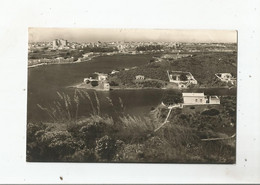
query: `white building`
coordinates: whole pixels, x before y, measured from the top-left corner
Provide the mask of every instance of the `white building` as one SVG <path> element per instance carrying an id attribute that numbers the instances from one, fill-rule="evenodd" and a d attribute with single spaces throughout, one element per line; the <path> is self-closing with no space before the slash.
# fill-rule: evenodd
<path id="1" fill-rule="evenodd" d="M 142 75 L 138 75 L 134 78 L 137 80 L 144 80 L 146 78 Z"/>
<path id="2" fill-rule="evenodd" d="M 111 74 L 119 73 L 120 72 L 116 70 L 112 70 Z"/>
<path id="3" fill-rule="evenodd" d="M 103 90 L 108 91 L 110 90 L 110 84 L 107 82 L 103 82 Z"/>
<path id="4" fill-rule="evenodd" d="M 59 39 L 55 39 L 53 42 L 53 49 L 61 48 L 60 49 L 66 48 L 66 47 L 68 44 L 67 40 Z"/>
<path id="5" fill-rule="evenodd" d="M 215 76 L 223 82 L 229 83 L 227 82 L 229 82 L 233 84 L 236 82 L 236 78 L 233 77 L 231 73 L 216 73 Z"/>
<path id="6" fill-rule="evenodd" d="M 220 100 L 219 97 L 215 96 L 210 96 L 208 97 L 203 94 L 205 93 L 182 93 L 183 99 L 184 104 L 182 105 L 195 105 L 212 104 L 220 104 Z"/>
<path id="7" fill-rule="evenodd" d="M 97 79 L 98 77 L 98 81 L 106 81 L 108 78 L 108 74 L 100 73 L 96 73 L 98 72 L 94 73 L 98 75 Z"/>
<path id="8" fill-rule="evenodd" d="M 83 54 L 83 57 L 86 58 L 91 57 L 89 56 L 93 55 L 93 52 L 90 52 Z"/>
<path id="9" fill-rule="evenodd" d="M 190 84 L 195 84 L 196 86 L 197 82 L 197 81 L 190 72 L 174 71 L 170 71 L 172 72 L 167 71 L 168 79 L 169 77 L 169 82 L 178 83 L 176 84 L 182 83 L 186 83 L 186 82 Z M 188 80 L 182 81 L 181 79 L 181 75 L 185 75 L 187 79 Z"/>

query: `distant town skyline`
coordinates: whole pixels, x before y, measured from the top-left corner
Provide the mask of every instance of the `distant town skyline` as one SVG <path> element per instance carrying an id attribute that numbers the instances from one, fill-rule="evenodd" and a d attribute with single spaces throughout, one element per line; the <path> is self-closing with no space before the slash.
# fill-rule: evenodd
<path id="1" fill-rule="evenodd" d="M 101 42 L 112 42 L 123 41 L 130 42 L 128 41 L 141 42 L 176 42 L 215 43 L 237 43 L 237 32 L 233 30 L 189 30 L 167 29 L 113 29 L 81 28 L 29 28 L 28 33 L 29 38 L 29 42 L 50 42 L 56 39 L 64 39 L 70 42 Z"/>

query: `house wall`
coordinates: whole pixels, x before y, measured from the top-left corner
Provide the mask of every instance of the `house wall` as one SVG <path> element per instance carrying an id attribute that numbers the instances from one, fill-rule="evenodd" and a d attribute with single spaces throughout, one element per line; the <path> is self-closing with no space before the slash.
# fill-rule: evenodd
<path id="1" fill-rule="evenodd" d="M 184 104 L 206 104 L 206 98 L 205 100 L 204 96 L 185 96 L 184 98 L 183 96 Z"/>
<path id="2" fill-rule="evenodd" d="M 209 104 L 220 104 L 220 99 L 214 98 L 212 99 L 210 96 L 209 99 Z"/>
<path id="3" fill-rule="evenodd" d="M 103 86 L 104 90 L 109 90 L 110 88 L 110 84 L 105 82 L 104 84 L 103 82 Z"/>
<path id="4" fill-rule="evenodd" d="M 98 75 L 98 80 L 101 81 L 107 80 L 107 76 L 101 75 L 99 77 Z"/>
<path id="5" fill-rule="evenodd" d="M 136 80 L 144 80 L 144 76 L 136 76 Z"/>

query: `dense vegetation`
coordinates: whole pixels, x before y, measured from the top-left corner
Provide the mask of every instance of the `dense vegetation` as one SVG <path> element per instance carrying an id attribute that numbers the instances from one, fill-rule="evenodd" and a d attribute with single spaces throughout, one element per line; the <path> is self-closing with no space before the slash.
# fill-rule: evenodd
<path id="1" fill-rule="evenodd" d="M 171 105 L 180 103 L 184 103 L 183 102 L 182 94 L 177 92 L 175 92 L 167 91 L 166 93 L 165 91 L 164 97 L 163 95 L 162 102 L 166 105 Z"/>
<path id="2" fill-rule="evenodd" d="M 220 106 L 190 107 L 186 107 L 182 109 L 173 109 L 166 125 L 155 131 L 164 121 L 167 114 L 168 110 L 160 106 L 152 111 L 150 116 L 140 118 L 124 114 L 124 106 L 121 100 L 119 105 L 115 106 L 111 99 L 108 98 L 112 109 L 118 112 L 118 120 L 104 115 L 100 112 L 98 96 L 94 99 L 88 99 L 89 95 L 83 91 L 76 91 L 73 98 L 63 94 L 59 94 L 61 101 L 55 103 L 56 108 L 39 107 L 44 111 L 49 113 L 53 121 L 42 123 L 28 123 L 27 128 L 27 161 L 62 161 L 85 162 L 167 162 L 190 163 L 235 163 L 235 139 L 230 139 L 211 141 L 203 141 L 200 139 L 211 138 L 225 138 L 235 133 L 234 121 L 235 116 L 235 97 L 223 97 L 221 100 L 224 106 Z M 73 113 L 71 111 L 70 106 L 79 106 L 81 102 L 87 99 L 93 108 L 93 112 L 92 116 L 77 118 L 77 112 Z M 121 108 L 119 111 L 117 107 Z M 215 112 L 215 114 L 208 113 Z M 233 125 L 230 125 L 231 121 Z"/>

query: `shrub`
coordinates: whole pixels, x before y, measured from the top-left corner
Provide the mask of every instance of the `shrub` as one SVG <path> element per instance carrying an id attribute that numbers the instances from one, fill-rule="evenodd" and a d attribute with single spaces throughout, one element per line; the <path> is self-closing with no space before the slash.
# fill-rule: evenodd
<path id="1" fill-rule="evenodd" d="M 96 158 L 95 151 L 92 149 L 87 149 L 86 147 L 80 150 L 77 150 L 75 153 L 70 156 L 68 156 L 66 157 L 66 161 L 81 162 L 92 162 L 97 160 Z"/>
<path id="2" fill-rule="evenodd" d="M 188 80 L 186 75 L 183 73 L 180 75 L 180 80 L 183 81 L 187 81 Z"/>
<path id="3" fill-rule="evenodd" d="M 94 87 L 99 85 L 98 81 L 91 81 L 91 85 Z"/>
<path id="4" fill-rule="evenodd" d="M 111 81 L 110 84 L 112 86 L 118 86 L 119 84 L 114 81 Z"/>
<path id="5" fill-rule="evenodd" d="M 43 146 L 42 155 L 47 157 L 47 160 L 53 161 L 54 160 L 64 160 L 63 156 L 71 155 L 75 152 L 78 146 L 78 143 L 74 139 L 70 133 L 66 131 L 53 131 L 51 132 L 47 132 L 42 135 L 40 139 L 39 144 L 41 146 Z"/>
<path id="6" fill-rule="evenodd" d="M 28 123 L 27 126 L 27 140 L 28 144 L 30 142 L 34 142 L 36 140 L 37 136 L 38 134 L 39 136 L 40 131 L 41 131 L 45 132 L 44 131 L 47 127 L 47 126 L 41 123 Z"/>
<path id="7" fill-rule="evenodd" d="M 165 93 L 162 99 L 163 103 L 167 105 L 169 105 L 181 103 L 183 102 L 182 94 L 178 92 L 169 91 Z"/>
<path id="8" fill-rule="evenodd" d="M 101 159 L 107 160 L 111 160 L 114 156 L 115 152 L 116 154 L 116 149 L 117 149 L 115 140 L 110 137 L 106 135 L 96 141 L 96 145 L 95 150 L 98 155 Z"/>
<path id="9" fill-rule="evenodd" d="M 219 113 L 219 110 L 215 109 L 208 109 L 210 110 L 206 110 L 201 113 L 203 115 L 214 116 L 219 115 L 220 111 Z"/>

